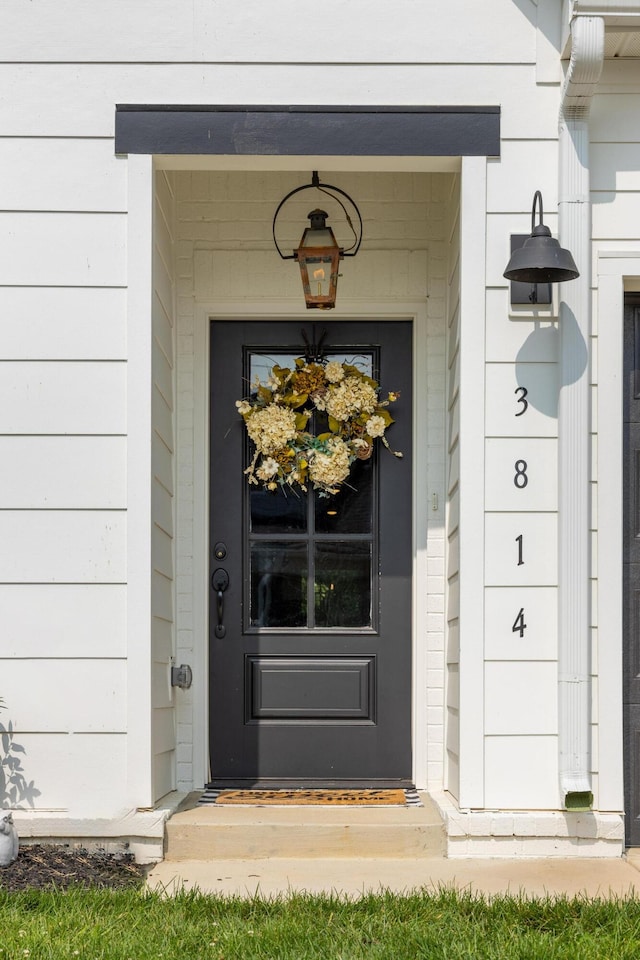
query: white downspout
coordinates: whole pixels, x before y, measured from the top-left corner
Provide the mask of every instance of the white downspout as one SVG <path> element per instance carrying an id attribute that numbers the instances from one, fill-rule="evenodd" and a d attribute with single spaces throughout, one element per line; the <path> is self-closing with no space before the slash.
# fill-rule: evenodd
<path id="1" fill-rule="evenodd" d="M 562 93 L 559 124 L 559 234 L 561 245 L 571 250 L 581 275 L 577 280 L 560 285 L 559 329 L 560 333 L 558 431 L 559 497 L 558 510 L 559 574 L 558 615 L 559 637 L 559 772 L 562 803 L 568 809 L 589 808 L 593 802 L 590 772 L 590 658 L 591 606 L 590 399 L 591 275 L 591 226 L 588 111 L 602 71 L 604 56 L 604 22 L 602 18 L 577 16 L 571 23 L 571 58 Z"/>

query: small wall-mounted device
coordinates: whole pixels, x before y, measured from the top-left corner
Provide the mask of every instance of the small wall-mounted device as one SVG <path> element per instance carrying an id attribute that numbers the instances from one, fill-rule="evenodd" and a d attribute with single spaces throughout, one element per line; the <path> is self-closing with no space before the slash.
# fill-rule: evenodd
<path id="1" fill-rule="evenodd" d="M 192 670 L 190 666 L 182 663 L 180 666 L 171 666 L 171 685 L 176 686 L 182 689 L 188 689 L 192 684 Z"/>

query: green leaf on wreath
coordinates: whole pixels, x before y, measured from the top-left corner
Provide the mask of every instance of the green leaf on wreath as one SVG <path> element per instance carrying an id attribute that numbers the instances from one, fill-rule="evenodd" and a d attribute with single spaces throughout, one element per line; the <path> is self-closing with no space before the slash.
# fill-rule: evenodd
<path id="1" fill-rule="evenodd" d="M 308 398 L 308 394 L 293 394 L 283 397 L 283 402 L 287 405 L 295 409 L 296 408 L 302 406 L 307 402 Z"/>
<path id="2" fill-rule="evenodd" d="M 376 410 L 374 415 L 380 417 L 384 420 L 386 428 L 395 422 L 394 418 L 390 414 L 386 408 L 381 408 Z"/>
<path id="3" fill-rule="evenodd" d="M 340 432 L 341 428 L 341 422 L 335 418 L 330 415 L 328 417 L 328 423 L 330 431 L 335 434 Z"/>
<path id="4" fill-rule="evenodd" d="M 310 412 L 301 412 L 296 414 L 295 417 L 296 430 L 303 431 L 306 427 L 308 420 L 310 416 Z"/>

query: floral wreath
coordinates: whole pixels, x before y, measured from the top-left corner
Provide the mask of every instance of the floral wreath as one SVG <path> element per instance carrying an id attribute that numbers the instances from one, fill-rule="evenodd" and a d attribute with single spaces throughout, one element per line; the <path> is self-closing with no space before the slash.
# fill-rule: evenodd
<path id="1" fill-rule="evenodd" d="M 261 485 L 271 491 L 290 488 L 306 491 L 309 482 L 322 496 L 335 495 L 346 482 L 355 459 L 365 460 L 371 457 L 377 438 L 395 457 L 403 457 L 401 452 L 391 450 L 384 432 L 394 421 L 387 408 L 401 395 L 397 392 L 388 394 L 385 400 L 379 400 L 380 385 L 352 364 L 337 361 L 311 362 L 301 357 L 295 359 L 293 369 L 273 365 L 266 384 L 256 381 L 256 393 L 235 403 L 245 423 L 248 435 L 255 445 L 254 457 L 245 472 L 250 484 Z M 326 415 L 328 430 L 316 436 L 306 429 L 314 410 Z"/>

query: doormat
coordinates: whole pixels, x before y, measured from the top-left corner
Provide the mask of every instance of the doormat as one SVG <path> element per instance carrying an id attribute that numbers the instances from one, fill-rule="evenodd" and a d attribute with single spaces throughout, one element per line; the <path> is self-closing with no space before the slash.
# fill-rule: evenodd
<path id="1" fill-rule="evenodd" d="M 199 804 L 262 806 L 304 806 L 308 805 L 331 806 L 423 806 L 416 790 L 396 788 L 388 789 L 281 789 L 218 790 L 207 788 L 199 800 Z"/>

